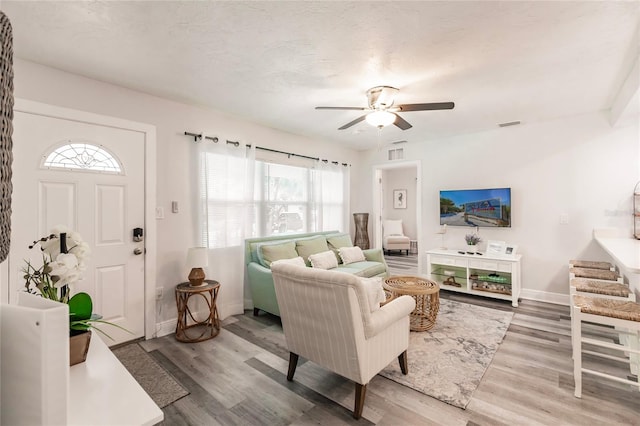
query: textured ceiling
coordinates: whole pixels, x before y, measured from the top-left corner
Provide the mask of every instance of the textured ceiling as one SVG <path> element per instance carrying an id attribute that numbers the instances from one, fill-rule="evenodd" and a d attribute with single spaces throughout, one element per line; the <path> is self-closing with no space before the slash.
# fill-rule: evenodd
<path id="1" fill-rule="evenodd" d="M 31 2 L 2 0 L 1 7 L 14 25 L 14 56 L 170 99 L 217 109 L 284 131 L 345 143 L 359 150 L 375 146 L 380 136 L 384 143 L 400 140 L 414 142 L 495 128 L 498 123 L 519 120 L 525 123 L 609 108 L 639 52 L 635 37 L 640 3 L 608 1 L 541 2 L 484 1 L 400 2 L 141 2 Z M 404 132 L 392 125 L 379 132 L 364 122 L 339 132 L 338 127 L 360 116 L 360 111 L 316 111 L 315 105 L 366 106 L 366 89 L 381 84 L 399 87 L 396 103 L 455 101 L 454 111 L 407 112 L 401 115 L 415 127 Z"/>

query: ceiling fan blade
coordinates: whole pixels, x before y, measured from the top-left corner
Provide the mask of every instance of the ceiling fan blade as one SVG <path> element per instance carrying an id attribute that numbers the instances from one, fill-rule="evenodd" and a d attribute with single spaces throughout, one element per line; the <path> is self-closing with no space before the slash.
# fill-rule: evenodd
<path id="1" fill-rule="evenodd" d="M 337 130 L 343 130 L 348 128 L 356 124 L 365 120 L 366 115 L 364 115 L 344 125 Z"/>
<path id="2" fill-rule="evenodd" d="M 314 108 L 317 110 L 365 110 L 369 108 L 361 107 L 339 107 L 323 106 L 319 106 Z"/>
<path id="3" fill-rule="evenodd" d="M 396 106 L 399 110 L 404 112 L 411 111 L 436 110 L 440 110 L 453 109 L 455 104 L 452 102 L 442 102 L 440 103 L 430 103 L 410 104 L 398 105 Z"/>
<path id="4" fill-rule="evenodd" d="M 397 114 L 395 114 L 396 118 L 393 124 L 400 128 L 402 130 L 406 130 L 412 127 L 413 126 Z"/>

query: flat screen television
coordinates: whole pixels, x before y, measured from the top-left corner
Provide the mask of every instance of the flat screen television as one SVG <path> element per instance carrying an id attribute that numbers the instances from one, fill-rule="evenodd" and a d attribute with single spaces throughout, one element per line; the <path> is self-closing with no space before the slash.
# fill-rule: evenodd
<path id="1" fill-rule="evenodd" d="M 440 190 L 440 224 L 450 226 L 493 227 L 511 227 L 511 188 L 494 188 L 490 189 L 446 190 Z"/>

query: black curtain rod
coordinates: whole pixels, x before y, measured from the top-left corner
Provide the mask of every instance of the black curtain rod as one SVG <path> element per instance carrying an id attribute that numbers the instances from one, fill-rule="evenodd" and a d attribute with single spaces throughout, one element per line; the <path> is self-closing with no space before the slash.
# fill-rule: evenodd
<path id="1" fill-rule="evenodd" d="M 318 158 L 320 157 L 314 157 L 282 151 L 263 147 L 257 145 L 255 149 L 259 150 L 282 154 L 286 155 L 289 157 L 296 157 L 308 159 L 318 161 L 322 161 L 328 164 L 329 160 L 323 159 Z M 192 136 L 195 142 L 201 141 L 203 139 L 203 135 L 185 131 L 184 134 L 188 136 Z M 210 140 L 215 143 L 219 143 L 219 138 L 214 136 L 204 136 L 204 139 Z M 226 143 L 235 145 L 236 147 L 240 145 L 241 142 L 235 141 L 226 140 Z M 349 166 L 349 163 L 342 163 L 335 161 L 331 161 L 331 163 L 336 165 L 340 164 L 344 166 Z M 246 148 L 251 148 L 252 144 L 246 144 Z"/>

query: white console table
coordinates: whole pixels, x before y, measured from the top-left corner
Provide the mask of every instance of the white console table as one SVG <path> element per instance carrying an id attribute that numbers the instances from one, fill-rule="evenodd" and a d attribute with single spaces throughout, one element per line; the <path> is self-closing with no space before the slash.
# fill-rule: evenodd
<path id="1" fill-rule="evenodd" d="M 512 306 L 517 307 L 521 289 L 521 255 L 507 256 L 468 254 L 461 254 L 456 250 L 435 249 L 427 251 L 427 273 L 430 278 L 438 283 L 442 289 L 512 301 Z"/>
<path id="2" fill-rule="evenodd" d="M 153 425 L 163 421 L 164 415 L 161 410 L 120 362 L 102 340 L 94 330 L 92 336 L 87 358 L 85 362 L 70 367 L 69 382 L 68 417 L 68 425 Z"/>

